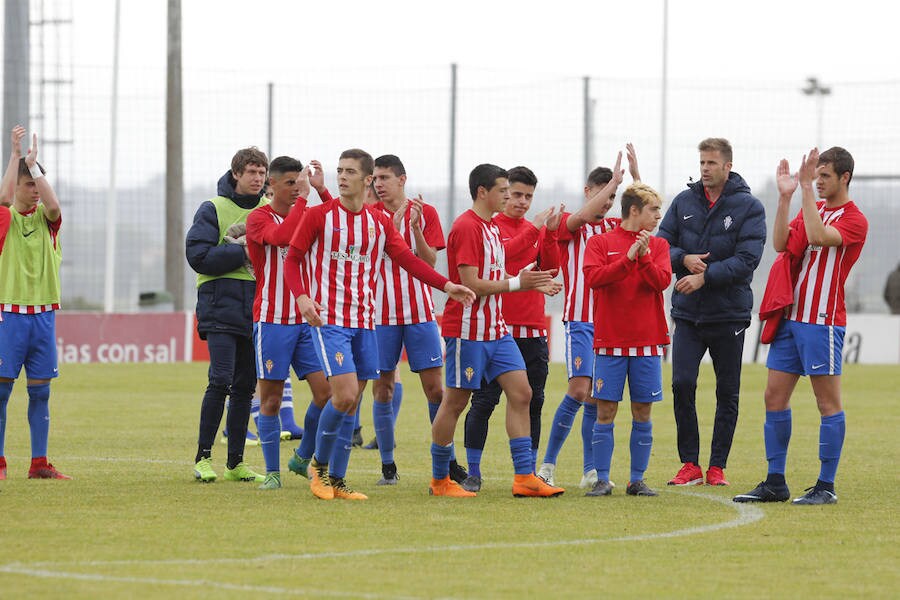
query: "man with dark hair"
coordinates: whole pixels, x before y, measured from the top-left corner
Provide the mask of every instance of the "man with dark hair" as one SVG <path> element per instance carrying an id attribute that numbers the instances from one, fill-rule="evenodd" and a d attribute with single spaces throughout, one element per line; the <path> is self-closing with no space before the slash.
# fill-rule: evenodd
<path id="1" fill-rule="evenodd" d="M 430 422 L 437 412 L 443 393 L 441 378 L 443 362 L 440 336 L 434 314 L 434 307 L 429 287 L 416 279 L 386 255 L 382 261 L 376 288 L 376 338 L 378 342 L 380 375 L 374 384 L 373 421 L 377 447 L 381 456 L 382 476 L 378 485 L 395 485 L 398 481 L 397 468 L 394 459 L 394 426 L 399 406 L 395 379 L 402 350 L 406 350 L 410 369 L 419 375 L 428 406 Z M 374 160 L 373 184 L 378 200 L 373 206 L 393 221 L 395 228 L 413 252 L 432 267 L 436 264 L 437 252 L 445 248 L 445 241 L 437 211 L 422 200 L 421 195 L 416 199 L 408 198 L 405 191 L 407 176 L 403 162 L 395 155 L 383 155 Z M 466 474 L 463 468 L 453 464 L 455 480 L 462 481 Z"/>
<path id="2" fill-rule="evenodd" d="M 524 360 L 529 384 L 532 392 L 530 408 L 532 463 L 536 460 L 541 430 L 541 413 L 548 370 L 549 351 L 547 341 L 544 294 L 536 290 L 502 294 L 503 317 Z M 461 486 L 468 491 L 480 491 L 482 480 L 480 465 L 488 431 L 490 417 L 499 402 L 502 391 L 498 381 L 485 383 L 473 393 L 470 407 L 465 420 L 465 444 L 469 474 Z M 492 221 L 499 227 L 502 242 L 507 242 L 532 225 L 524 219 L 533 201 L 537 178 L 529 168 L 520 165 L 509 170 L 508 175 L 510 198 Z M 554 271 L 558 269 L 558 257 L 556 233 L 561 212 L 554 215 L 547 226 L 540 229 L 537 243 L 521 252 L 508 258 L 507 271 L 516 273 L 532 264 L 541 270 Z"/>
<path id="3" fill-rule="evenodd" d="M 593 361 L 594 317 L 594 292 L 585 283 L 582 270 L 585 249 L 590 239 L 616 227 L 621 219 L 605 218 L 615 199 L 615 186 L 610 185 L 614 172 L 606 167 L 597 167 L 589 173 L 583 191 L 585 204 L 575 213 L 564 213 L 559 223 L 557 235 L 560 267 L 563 275 L 565 300 L 563 313 L 568 383 L 567 391 L 556 411 L 551 425 L 544 457 L 537 474 L 550 483 L 554 483 L 557 458 L 572 427 L 579 409 L 584 406 L 581 430 L 583 457 L 583 473 L 580 483 L 582 489 L 590 489 L 598 478 L 593 464 L 592 433 L 596 417 L 596 402 L 591 395 Z M 636 152 L 632 144 L 626 144 L 630 175 L 636 181 L 640 181 Z M 621 164 L 621 152 L 614 167 L 617 172 Z"/>
<path id="4" fill-rule="evenodd" d="M 59 236 L 62 220 L 60 204 L 38 161 L 38 137 L 33 133 L 32 144 L 25 157 L 21 157 L 21 143 L 26 133 L 24 127 L 17 126 L 12 129 L 10 162 L 0 185 L 0 314 L 0 481 L 7 478 L 7 466 L 4 449 L 8 402 L 15 382 L 23 366 L 27 375 L 28 417 L 31 440 L 31 463 L 28 473 L 28 479 L 72 479 L 57 470 L 47 459 L 50 418 L 49 405 L 51 379 L 58 377 L 55 313 L 60 303 L 60 284 L 59 269 L 62 257 Z"/>
<path id="5" fill-rule="evenodd" d="M 186 238 L 186 254 L 188 262 L 197 273 L 198 299 L 196 309 L 199 336 L 207 342 L 210 356 L 209 381 L 201 406 L 198 443 L 194 472 L 196 480 L 212 483 L 217 477 L 211 463 L 211 452 L 225 407 L 225 397 L 229 397 L 227 421 L 228 439 L 228 454 L 224 476 L 226 480 L 263 482 L 264 476 L 253 471 L 242 461 L 254 389 L 256 381 L 252 337 L 252 312 L 255 284 L 245 244 L 231 243 L 225 238 L 234 239 L 229 233 L 229 228 L 244 228 L 249 212 L 267 202 L 263 194 L 268 166 L 267 156 L 254 146 L 237 151 L 233 158 L 231 170 L 219 179 L 217 197 L 202 203 L 196 212 Z"/>
<path id="6" fill-rule="evenodd" d="M 834 483 L 845 435 L 846 422 L 841 399 L 842 348 L 846 325 L 845 283 L 851 269 L 860 256 L 868 231 L 867 219 L 849 196 L 848 187 L 853 175 L 854 161 L 849 152 L 838 146 L 821 153 L 814 147 L 803 159 L 798 173 L 792 177 L 787 159 L 781 159 L 776 176 L 779 198 L 772 238 L 775 250 L 785 254 L 791 265 L 792 302 L 778 326 L 767 357 L 768 378 L 765 393 L 766 413 L 764 435 L 768 472 L 766 479 L 748 493 L 735 496 L 734 502 L 772 502 L 788 500 L 790 493 L 784 477 L 792 424 L 790 399 L 800 376 L 808 374 L 821 417 L 819 436 L 820 473 L 816 484 L 792 502 L 798 505 L 835 504 L 837 500 Z M 802 194 L 801 212 L 788 222 L 791 199 L 799 184 Z M 824 202 L 816 202 L 816 193 Z"/>
<path id="7" fill-rule="evenodd" d="M 253 306 L 253 334 L 260 401 L 258 424 L 259 438 L 266 466 L 266 478 L 260 489 L 277 489 L 281 487 L 279 445 L 284 418 L 289 418 L 293 426 L 293 410 L 286 416 L 281 403 L 291 367 L 300 379 L 306 379 L 312 393 L 312 400 L 306 414 L 306 433 L 288 464 L 290 470 L 304 476 L 313 451 L 319 415 L 332 392 L 315 353 L 311 328 L 297 311 L 296 300 L 284 284 L 284 254 L 305 210 L 310 189 L 310 178 L 322 180 L 321 166 L 315 160 L 310 164 L 316 169 L 304 168 L 300 161 L 281 155 L 270 163 L 269 178 L 274 194 L 271 202 L 252 211 L 247 219 L 247 246 L 256 277 L 256 293 Z"/>
<path id="8" fill-rule="evenodd" d="M 458 302 L 468 305 L 475 299 L 472 291 L 445 278 L 412 252 L 384 213 L 365 203 L 366 189 L 372 182 L 373 162 L 369 153 L 356 149 L 343 152 L 338 164 L 337 175 L 340 198 L 307 210 L 291 241 L 285 267 L 285 278 L 297 302 L 298 310 L 312 327 L 317 355 L 332 388 L 332 397 L 323 410 L 319 420 L 315 452 L 308 468 L 311 492 L 320 499 L 366 500 L 367 496 L 350 488 L 345 479 L 358 400 L 368 380 L 378 379 L 378 347 L 375 337 L 374 298 L 378 266 L 385 253 L 415 278 L 443 290 Z"/>
<path id="9" fill-rule="evenodd" d="M 708 138 L 699 143 L 701 178 L 675 197 L 660 226 L 659 236 L 669 242 L 672 266 L 677 279 L 672 296 L 671 315 L 675 323 L 672 344 L 672 385 L 679 457 L 684 466 L 667 484 L 683 486 L 701 484 L 705 481 L 699 459 L 700 439 L 696 408 L 696 389 L 701 359 L 708 350 L 712 360 L 716 378 L 716 410 L 706 482 L 710 485 L 728 485 L 724 473 L 738 418 L 741 370 L 745 331 L 750 322 L 753 299 L 750 284 L 763 252 L 766 237 L 765 210 L 742 177 L 732 170 L 732 147 L 726 139 Z"/>
<path id="10" fill-rule="evenodd" d="M 504 322 L 501 293 L 534 289 L 551 295 L 559 292 L 560 286 L 552 280 L 551 272 L 524 270 L 510 279 L 506 271 L 505 254 L 516 256 L 537 241 L 539 228 L 552 212 L 552 208 L 538 216 L 534 226 L 528 225 L 522 234 L 503 244 L 499 229 L 492 218 L 510 198 L 507 172 L 496 165 L 481 164 L 470 173 L 469 186 L 474 205 L 454 222 L 448 241 L 449 278 L 473 290 L 478 298 L 472 305 L 466 306 L 452 299 L 446 305 L 442 326 L 447 355 L 446 390 L 432 426 L 432 477 L 429 493 L 436 496 L 473 497 L 477 494 L 466 490 L 449 478 L 449 467 L 456 424 L 473 391 L 496 379 L 507 398 L 507 428 L 515 474 L 512 492 L 514 496 L 555 496 L 565 491 L 547 484 L 534 475 L 531 447 L 529 409 L 531 394 L 523 359 Z"/>

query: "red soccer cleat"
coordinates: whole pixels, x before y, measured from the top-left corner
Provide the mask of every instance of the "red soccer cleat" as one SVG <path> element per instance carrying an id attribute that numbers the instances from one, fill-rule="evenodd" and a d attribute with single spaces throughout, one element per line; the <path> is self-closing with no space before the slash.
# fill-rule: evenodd
<path id="1" fill-rule="evenodd" d="M 7 465 L 6 461 L 5 456 L 0 456 L 0 480 L 6 480 L 7 476 Z"/>
<path id="2" fill-rule="evenodd" d="M 52 464 L 47 461 L 46 457 L 42 457 L 40 458 L 32 459 L 32 463 L 28 473 L 28 479 L 52 479 L 71 480 L 72 478 L 58 471 Z"/>
<path id="3" fill-rule="evenodd" d="M 690 462 L 684 464 L 674 478 L 668 481 L 667 485 L 683 486 L 698 485 L 703 484 L 703 473 L 700 466 Z"/>

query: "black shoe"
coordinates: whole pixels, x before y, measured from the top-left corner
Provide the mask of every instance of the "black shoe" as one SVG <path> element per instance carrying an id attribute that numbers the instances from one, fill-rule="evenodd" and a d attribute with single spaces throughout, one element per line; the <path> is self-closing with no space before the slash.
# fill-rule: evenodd
<path id="1" fill-rule="evenodd" d="M 451 460 L 449 466 L 449 476 L 455 483 L 461 484 L 467 479 L 468 475 L 467 470 L 460 465 L 456 460 Z"/>
<path id="2" fill-rule="evenodd" d="M 383 477 L 378 481 L 376 485 L 397 485 L 399 481 L 399 477 L 397 473 L 397 468 L 395 463 L 388 464 L 382 464 L 382 471 Z"/>
<path id="3" fill-rule="evenodd" d="M 370 450 L 376 450 L 379 448 L 377 440 L 377 437 L 373 437 L 373 439 L 367 444 L 363 446 L 363 449 Z"/>
<path id="4" fill-rule="evenodd" d="M 656 496 L 659 494 L 647 486 L 643 480 L 637 480 L 639 481 L 629 482 L 626 489 L 626 494 L 632 496 Z"/>
<path id="5" fill-rule="evenodd" d="M 460 484 L 464 490 L 471 492 L 476 492 L 480 491 L 482 485 L 482 481 L 481 477 L 470 475 Z"/>
<path id="6" fill-rule="evenodd" d="M 805 490 L 806 493 L 802 496 L 793 500 L 792 505 L 816 505 L 837 504 L 837 497 L 835 492 L 814 486 Z"/>
<path id="7" fill-rule="evenodd" d="M 351 441 L 352 447 L 362 447 L 364 442 L 361 433 L 361 428 L 354 430 Z"/>
<path id="8" fill-rule="evenodd" d="M 738 495 L 733 498 L 734 502 L 742 503 L 751 502 L 784 502 L 790 498 L 790 493 L 787 486 L 776 486 L 764 481 L 748 493 Z"/>
<path id="9" fill-rule="evenodd" d="M 599 480 L 593 485 L 592 489 L 585 493 L 585 496 L 595 497 L 602 496 L 608 496 L 612 494 L 613 488 L 612 484 L 606 480 Z"/>

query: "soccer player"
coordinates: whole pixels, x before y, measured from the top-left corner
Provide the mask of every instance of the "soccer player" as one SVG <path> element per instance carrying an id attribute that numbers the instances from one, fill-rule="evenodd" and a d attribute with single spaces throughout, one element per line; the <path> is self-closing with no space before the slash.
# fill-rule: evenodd
<path id="1" fill-rule="evenodd" d="M 591 488 L 598 478 L 593 464 L 592 433 L 596 417 L 596 401 L 591 397 L 594 327 L 594 292 L 585 284 L 582 271 L 585 248 L 592 237 L 614 229 L 621 219 L 604 217 L 614 203 L 616 186 L 611 184 L 613 171 L 606 167 L 597 167 L 589 173 L 584 189 L 585 204 L 576 213 L 563 213 L 557 232 L 559 258 L 565 294 L 563 316 L 565 327 L 568 388 L 553 418 L 544 457 L 537 474 L 552 485 L 555 480 L 555 468 L 559 453 L 571 429 L 579 409 L 584 406 L 581 428 L 583 456 L 583 475 L 579 484 L 582 489 Z M 633 145 L 627 144 L 629 171 L 635 182 L 641 181 L 636 154 Z M 617 158 L 614 168 L 617 172 L 621 164 L 621 153 Z"/>
<path id="2" fill-rule="evenodd" d="M 387 255 L 382 261 L 376 289 L 376 337 L 379 355 L 379 377 L 374 383 L 373 422 L 382 464 L 382 476 L 377 485 L 395 485 L 398 481 L 397 469 L 394 459 L 394 396 L 395 378 L 402 349 L 406 349 L 410 370 L 419 376 L 428 405 L 430 420 L 434 419 L 443 395 L 442 376 L 443 354 L 430 289 L 423 282 L 416 280 Z M 445 248 L 444 234 L 436 210 L 421 199 L 408 199 L 405 190 L 407 175 L 402 161 L 396 155 L 383 155 L 374 160 L 373 185 L 379 201 L 373 206 L 392 220 L 396 229 L 413 252 L 430 266 L 434 268 L 438 251 Z M 456 463 L 451 466 L 457 481 L 465 479 L 465 470 Z"/>
<path id="3" fill-rule="evenodd" d="M 503 245 L 500 230 L 491 218 L 509 201 L 508 173 L 497 165 L 483 164 L 474 168 L 469 177 L 469 187 L 474 206 L 454 221 L 448 241 L 449 278 L 475 291 L 479 298 L 469 307 L 451 299 L 446 304 L 442 331 L 446 344 L 447 361 L 445 394 L 432 425 L 432 455 L 433 475 L 428 493 L 439 496 L 474 497 L 476 493 L 465 490 L 449 477 L 449 465 L 455 428 L 473 390 L 479 389 L 484 381 L 497 381 L 507 398 L 507 428 L 515 474 L 512 491 L 515 496 L 558 496 L 565 490 L 552 486 L 533 475 L 534 464 L 531 449 L 529 409 L 531 392 L 522 356 L 509 333 L 502 314 L 502 293 L 533 289 L 553 295 L 562 287 L 552 280 L 551 272 L 526 270 L 511 278 L 507 276 L 505 255 L 515 256 L 532 246 L 538 237 L 538 228 L 529 226 L 522 234 Z M 552 208 L 540 215 L 544 220 L 552 213 Z"/>
<path id="4" fill-rule="evenodd" d="M 631 467 L 626 494 L 634 496 L 657 496 L 644 482 L 652 447 L 652 423 L 650 419 L 652 403 L 662 400 L 662 349 L 669 341 L 664 305 L 663 292 L 671 282 L 672 275 L 668 244 L 664 239 L 650 235 L 661 218 L 661 197 L 644 183 L 634 183 L 621 195 L 622 221 L 616 229 L 593 238 L 588 242 L 584 258 L 584 283 L 595 290 L 594 375 L 593 397 L 598 400 L 597 421 L 594 425 L 592 443 L 597 480 L 586 496 L 606 496 L 612 493 L 609 474 L 614 445 L 614 421 L 627 378 L 633 419 L 630 441 Z M 613 183 L 621 182 L 622 170 L 613 173 Z"/>
<path id="5" fill-rule="evenodd" d="M 808 375 L 821 417 L 819 440 L 820 473 L 816 484 L 792 502 L 798 505 L 821 505 L 837 503 L 834 483 L 845 434 L 845 418 L 841 398 L 841 377 L 842 349 L 846 325 L 845 282 L 863 247 L 868 229 L 867 219 L 850 197 L 848 188 L 853 175 L 854 161 L 849 152 L 839 147 L 833 147 L 820 154 L 816 147 L 803 159 L 798 173 L 792 177 L 787 160 L 781 160 L 777 170 L 779 198 L 773 230 L 773 245 L 777 252 L 791 252 L 797 270 L 793 282 L 793 301 L 778 327 L 767 358 L 768 378 L 765 394 L 766 413 L 764 435 L 768 469 L 767 478 L 751 491 L 734 497 L 734 502 L 772 502 L 788 500 L 790 494 L 784 475 L 792 425 L 790 398 L 801 375 Z M 789 223 L 790 202 L 799 183 L 802 196 L 800 213 Z M 798 241 L 800 251 L 791 251 Z M 816 202 L 816 192 L 823 201 Z"/>
<path id="6" fill-rule="evenodd" d="M 24 365 L 27 377 L 28 409 L 32 459 L 28 474 L 28 479 L 72 479 L 56 469 L 47 459 L 50 418 L 49 409 L 50 381 L 58 376 L 57 352 L 55 330 L 55 311 L 59 309 L 61 249 L 59 235 L 62 220 L 59 202 L 45 175 L 45 170 L 38 162 L 38 137 L 34 133 L 31 146 L 25 157 L 21 157 L 21 143 L 26 133 L 23 126 L 15 126 L 11 134 L 11 157 L 0 187 L 0 324 L 0 480 L 6 479 L 7 469 L 4 447 L 8 403 L 15 381 Z"/>
<path id="7" fill-rule="evenodd" d="M 523 358 L 532 395 L 530 405 L 531 446 L 534 462 L 539 447 L 541 428 L 541 413 L 548 370 L 549 351 L 547 343 L 547 335 L 544 294 L 534 289 L 526 292 L 502 293 L 503 317 Z M 465 419 L 465 445 L 469 475 L 461 485 L 466 490 L 476 492 L 480 490 L 482 479 L 480 464 L 488 432 L 490 416 L 499 403 L 502 390 L 495 380 L 485 384 L 473 393 L 470 407 Z M 500 231 L 501 241 L 506 242 L 531 226 L 524 218 L 532 203 L 537 182 L 535 174 L 528 167 L 520 166 L 508 170 L 509 191 L 510 199 L 493 219 Z M 523 252 L 508 257 L 507 271 L 515 273 L 535 262 L 540 270 L 554 271 L 558 269 L 558 256 L 556 230 L 562 211 L 562 206 L 560 212 L 553 215 L 546 226 L 540 229 L 538 240 Z"/>
<path id="8" fill-rule="evenodd" d="M 765 213 L 762 203 L 754 197 L 744 179 L 732 170 L 732 145 L 724 138 L 708 138 L 699 143 L 701 178 L 675 197 L 660 226 L 659 236 L 669 242 L 672 268 L 677 278 L 672 296 L 671 315 L 675 324 L 672 342 L 672 389 L 679 458 L 684 465 L 667 484 L 681 486 L 703 484 L 704 476 L 699 462 L 700 440 L 696 407 L 696 390 L 700 362 L 708 350 L 713 364 L 716 381 L 716 409 L 706 481 L 708 485 L 728 485 L 724 473 L 738 419 L 741 371 L 745 332 L 750 323 L 753 296 L 750 284 L 763 252 L 766 234 Z"/>
<path id="9" fill-rule="evenodd" d="M 280 414 L 285 384 L 292 366 L 299 379 L 306 379 L 312 393 L 312 400 L 305 419 L 306 434 L 288 462 L 290 470 L 304 476 L 314 448 L 318 417 L 331 394 L 330 387 L 315 353 L 311 329 L 297 311 L 296 301 L 284 281 L 284 258 L 288 246 L 306 208 L 310 186 L 309 171 L 300 161 L 284 155 L 274 159 L 269 166 L 269 181 L 274 193 L 271 203 L 256 209 L 247 217 L 247 247 L 256 278 L 256 293 L 253 306 L 255 351 L 260 403 L 258 426 L 261 447 L 266 466 L 266 477 L 259 489 L 277 489 L 281 487 L 279 452 L 279 441 L 282 430 Z M 322 177 L 321 168 L 317 172 L 313 177 Z"/>
<path id="10" fill-rule="evenodd" d="M 230 398 L 227 419 L 228 453 L 224 478 L 230 481 L 254 481 L 262 483 L 266 477 L 253 471 L 242 461 L 254 389 L 256 384 L 254 351 L 252 340 L 252 311 L 255 283 L 245 245 L 229 243 L 224 239 L 230 227 L 245 223 L 250 212 L 268 202 L 263 194 L 268 165 L 267 156 L 256 147 L 240 149 L 233 157 L 230 171 L 221 177 L 218 183 L 218 196 L 200 204 L 186 237 L 186 254 L 188 262 L 197 273 L 198 298 L 196 308 L 199 337 L 207 341 L 210 356 L 209 381 L 201 406 L 198 441 L 194 472 L 195 478 L 202 482 L 213 482 L 218 477 L 211 464 L 212 447 L 224 410 L 226 394 Z"/>
<path id="11" fill-rule="evenodd" d="M 374 297 L 380 263 L 385 253 L 415 278 L 441 289 L 463 304 L 470 304 L 475 299 L 472 291 L 445 278 L 412 253 L 391 222 L 382 212 L 364 203 L 365 189 L 372 181 L 374 161 L 367 152 L 351 148 L 340 155 L 337 172 L 340 197 L 335 201 L 308 209 L 291 242 L 286 264 L 286 277 L 301 313 L 314 330 L 316 352 L 332 387 L 332 397 L 320 415 L 315 452 L 308 469 L 311 491 L 319 498 L 365 500 L 366 496 L 351 489 L 345 481 L 346 460 L 336 453 L 335 442 L 349 454 L 349 446 L 359 397 L 368 380 L 377 379 L 378 349 L 375 338 Z M 301 260 L 307 277 L 301 275 Z"/>

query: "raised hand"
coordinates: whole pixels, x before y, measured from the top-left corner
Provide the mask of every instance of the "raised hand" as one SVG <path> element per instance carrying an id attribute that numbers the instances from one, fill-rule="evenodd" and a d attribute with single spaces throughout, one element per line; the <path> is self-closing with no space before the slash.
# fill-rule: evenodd
<path id="1" fill-rule="evenodd" d="M 561 221 L 562 216 L 565 210 L 565 204 L 561 203 L 559 207 L 558 211 L 553 214 L 546 220 L 545 225 L 546 229 L 552 231 L 558 230 L 559 225 Z"/>
<path id="2" fill-rule="evenodd" d="M 632 178 L 636 183 L 641 181 L 635 149 L 632 143 L 626 143 L 626 151 L 629 168 L 629 172 Z"/>
<path id="3" fill-rule="evenodd" d="M 306 199 L 309 197 L 310 189 L 310 183 L 309 179 L 310 175 L 310 166 L 308 165 L 300 171 L 298 179 L 298 196 Z"/>
<path id="4" fill-rule="evenodd" d="M 324 180 L 324 171 L 321 164 L 318 160 L 310 160 L 308 167 L 309 171 L 308 177 L 309 183 L 317 192 L 321 190 L 325 187 Z"/>
<path id="5" fill-rule="evenodd" d="M 392 218 L 393 223 L 398 232 L 400 231 L 406 212 L 407 208 L 409 205 L 409 199 L 404 199 L 403 203 L 399 206 L 397 210 L 393 213 Z"/>
<path id="6" fill-rule="evenodd" d="M 799 183 L 797 174 L 791 175 L 789 164 L 787 159 L 781 159 L 776 171 L 776 184 L 781 197 L 789 197 L 793 195 Z"/>
<path id="7" fill-rule="evenodd" d="M 813 182 L 816 178 L 816 169 L 818 164 L 819 152 L 817 148 L 813 148 L 810 152 L 808 156 L 804 156 L 798 174 L 799 185 L 805 187 L 811 187 Z"/>
<path id="8" fill-rule="evenodd" d="M 36 133 L 33 134 L 32 145 L 28 151 L 25 158 L 25 164 L 29 169 L 34 166 L 37 160 L 38 150 L 38 138 Z"/>
<path id="9" fill-rule="evenodd" d="M 421 222 L 421 218 L 424 208 L 424 201 L 420 193 L 416 199 L 411 199 L 409 203 L 411 208 L 410 211 L 410 228 L 415 228 L 420 226 Z"/>
<path id="10" fill-rule="evenodd" d="M 539 229 L 544 226 L 548 219 L 554 215 L 555 207 L 552 206 L 538 213 L 535 216 L 532 222 L 535 228 Z"/>
<path id="11" fill-rule="evenodd" d="M 11 132 L 11 150 L 16 159 L 21 158 L 21 142 L 24 138 L 26 134 L 26 131 L 24 127 L 20 125 L 16 125 Z"/>

